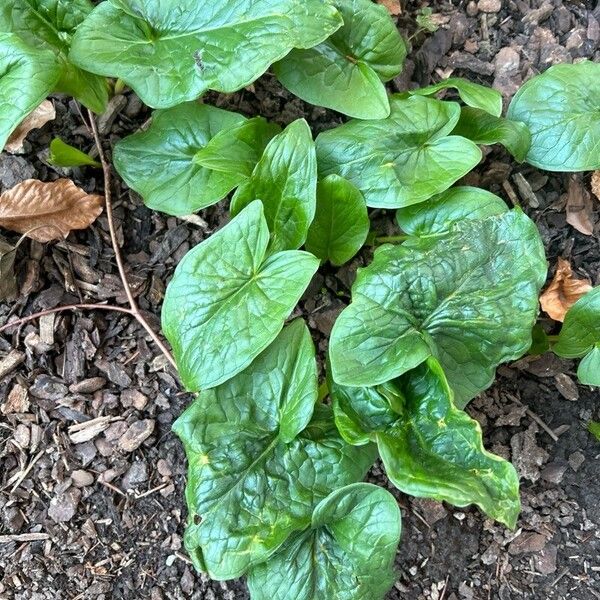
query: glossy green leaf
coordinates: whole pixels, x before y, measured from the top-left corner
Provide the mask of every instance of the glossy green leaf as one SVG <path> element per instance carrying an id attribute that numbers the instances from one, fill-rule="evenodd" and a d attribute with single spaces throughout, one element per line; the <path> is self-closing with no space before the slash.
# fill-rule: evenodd
<path id="1" fill-rule="evenodd" d="M 449 78 L 436 84 L 415 90 L 411 90 L 410 94 L 416 95 L 429 96 L 433 95 L 442 90 L 452 88 L 456 90 L 461 100 L 467 105 L 474 108 L 480 109 L 494 116 L 499 117 L 502 112 L 502 96 L 500 92 L 492 88 L 480 85 L 465 79 L 459 78 Z"/>
<path id="2" fill-rule="evenodd" d="M 66 143 L 59 138 L 54 138 L 50 145 L 50 152 L 48 162 L 53 165 L 61 167 L 69 167 L 90 166 L 99 168 L 103 165 L 87 154 L 76 148 Z"/>
<path id="3" fill-rule="evenodd" d="M 227 173 L 238 173 L 245 178 L 250 177 L 264 150 L 271 139 L 282 131 L 277 124 L 270 123 L 261 117 L 255 117 L 239 124 L 220 131 L 201 149 L 194 155 L 194 162 L 199 165 L 211 170 Z"/>
<path id="4" fill-rule="evenodd" d="M 0 7 L 0 31 L 15 33 L 34 52 L 45 50 L 53 54 L 53 66 L 47 64 L 47 58 L 37 65 L 36 78 L 54 76 L 55 70 L 60 74 L 54 85 L 54 91 L 62 92 L 72 96 L 97 113 L 102 113 L 105 109 L 108 98 L 108 88 L 106 80 L 83 70 L 73 64 L 68 58 L 68 54 L 72 36 L 94 7 L 90 0 L 11 0 L 2 3 Z M 50 69 L 51 73 L 44 70 Z"/>
<path id="5" fill-rule="evenodd" d="M 559 335 L 558 341 L 553 347 L 553 351 L 560 356 L 567 358 L 576 358 L 584 356 L 600 343 L 600 285 L 589 291 L 576 302 L 568 311 Z"/>
<path id="6" fill-rule="evenodd" d="M 268 559 L 293 532 L 302 530 L 310 525 L 314 506 L 335 489 L 362 479 L 374 460 L 373 448 L 356 449 L 347 444 L 338 436 L 329 407 L 315 404 L 317 397 L 317 370 L 314 347 L 303 321 L 296 321 L 282 331 L 275 341 L 244 371 L 220 386 L 202 393 L 174 424 L 174 430 L 183 442 L 189 463 L 186 496 L 189 514 L 185 538 L 186 548 L 197 567 L 208 572 L 213 579 L 223 580 L 238 577 L 251 567 Z"/>
<path id="7" fill-rule="evenodd" d="M 508 111 L 508 118 L 526 123 L 532 135 L 532 143 L 526 161 L 537 167 L 551 171 L 586 171 L 600 168 L 600 64 L 585 61 L 580 63 L 556 65 L 525 83 L 513 98 Z"/>
<path id="8" fill-rule="evenodd" d="M 462 409 L 467 402 L 492 383 L 495 369 L 500 363 L 520 357 L 531 346 L 531 332 L 538 310 L 538 296 L 546 277 L 547 268 L 542 241 L 533 222 L 520 211 L 511 212 L 479 221 L 467 221 L 455 225 L 449 233 L 436 237 L 412 238 L 400 246 L 385 245 L 379 248 L 371 265 L 359 271 L 352 292 L 352 303 L 341 313 L 333 327 L 330 344 L 330 358 L 334 380 L 342 385 L 371 386 L 386 382 L 415 367 L 433 354 L 440 360 L 456 396 L 457 405 Z"/>
<path id="9" fill-rule="evenodd" d="M 0 33 L 0 106 L 0 151 L 3 149 L 10 135 L 25 117 L 39 105 L 54 88 L 60 76 L 60 71 L 55 62 L 54 56 L 51 52 L 44 50 L 35 50 L 23 42 L 18 36 L 8 33 Z"/>
<path id="10" fill-rule="evenodd" d="M 406 47 L 386 8 L 367 0 L 334 0 L 333 4 L 342 15 L 344 25 L 323 43 L 307 50 L 293 50 L 283 59 L 274 65 L 274 72 L 283 85 L 297 96 L 310 103 L 329 108 L 359 119 L 379 119 L 387 117 L 391 111 L 384 83 L 400 73 L 406 54 Z"/>
<path id="11" fill-rule="evenodd" d="M 348 181 L 336 175 L 331 175 L 318 183 L 317 190 L 317 206 L 315 218 L 310 227 L 306 241 L 306 249 L 324 261 L 329 260 L 333 265 L 338 266 L 343 264 L 349 260 L 358 252 L 365 242 L 369 232 L 370 223 L 364 198 L 358 189 Z"/>
<path id="12" fill-rule="evenodd" d="M 317 168 L 315 147 L 309 125 L 303 120 L 297 120 L 291 124 L 280 134 L 271 140 L 249 179 L 238 188 L 231 202 L 231 211 L 233 215 L 237 214 L 245 207 L 256 199 L 260 199 L 264 206 L 265 216 L 272 236 L 271 251 L 296 249 L 304 244 L 309 227 L 314 217 L 316 208 Z"/>
<path id="13" fill-rule="evenodd" d="M 317 152 L 320 177 L 336 174 L 346 178 L 362 192 L 369 207 L 398 208 L 422 202 L 435 195 L 444 191 L 478 164 L 481 158 L 481 151 L 473 142 L 459 136 L 448 135 L 457 123 L 460 116 L 460 105 L 419 96 L 404 97 L 396 95 L 390 99 L 391 113 L 388 119 L 369 121 L 353 121 L 319 135 L 317 139 Z"/>
<path id="14" fill-rule="evenodd" d="M 598 344 L 587 354 L 583 358 L 580 363 L 577 371 L 577 375 L 580 382 L 585 385 L 596 386 L 600 387 L 600 344 Z"/>
<path id="15" fill-rule="evenodd" d="M 270 129 L 261 119 L 247 120 L 241 115 L 194 102 L 190 102 L 168 110 L 154 112 L 151 126 L 145 131 L 134 134 L 118 142 L 114 151 L 114 163 L 120 175 L 130 187 L 141 195 L 148 207 L 173 215 L 188 215 L 213 204 L 222 199 L 247 177 L 248 164 L 255 157 L 257 161 L 268 140 Z M 203 160 L 195 158 L 211 147 L 216 151 L 215 161 L 220 161 L 219 165 L 203 166 Z M 220 151 L 227 147 L 228 156 L 222 156 Z M 255 134 L 253 142 L 247 137 Z M 231 168 L 226 168 L 228 160 Z"/>
<path id="16" fill-rule="evenodd" d="M 155 108 L 165 108 L 198 98 L 209 89 L 229 93 L 247 86 L 265 72 L 272 63 L 282 58 L 293 48 L 308 48 L 320 43 L 342 25 L 341 17 L 329 3 L 321 0 L 245 0 L 233 2 L 225 0 L 109 0 L 99 4 L 74 37 L 70 58 L 78 65 L 97 74 L 120 78 L 135 91 L 146 104 Z"/>
<path id="17" fill-rule="evenodd" d="M 162 311 L 163 330 L 172 347 L 182 383 L 191 391 L 204 390 L 223 383 L 249 365 L 252 360 L 269 345 L 281 330 L 285 320 L 293 310 L 319 265 L 318 259 L 307 252 L 288 251 L 267 255 L 269 233 L 260 201 L 255 201 L 222 229 L 194 248 L 181 260 L 167 289 Z"/>
<path id="18" fill-rule="evenodd" d="M 453 395 L 439 362 L 431 357 L 427 361 L 392 382 L 371 389 L 332 386 L 336 422 L 341 421 L 340 433 L 346 438 L 345 432 L 353 426 L 354 431 L 365 433 L 376 442 L 389 479 L 404 493 L 448 502 L 459 507 L 474 503 L 487 515 L 513 528 L 520 511 L 518 474 L 509 462 L 486 451 L 483 446 L 482 433 L 479 423 L 454 406 Z M 347 441 L 354 443 L 352 436 Z"/>
<path id="19" fill-rule="evenodd" d="M 356 600 L 382 600 L 395 581 L 393 566 L 401 530 L 401 515 L 394 497 L 382 488 L 367 483 L 356 483 L 333 492 L 316 507 L 312 517 L 311 527 L 302 533 L 292 535 L 272 559 L 254 568 L 249 574 L 248 583 L 252 600 L 310 600 L 333 599 Z"/>
<path id="20" fill-rule="evenodd" d="M 424 203 L 399 209 L 396 214 L 397 223 L 405 233 L 417 236 L 428 236 L 446 233 L 456 224 L 465 221 L 480 220 L 507 212 L 508 208 L 504 201 L 494 194 L 479 188 L 467 186 L 459 186 L 450 189 Z"/>
<path id="21" fill-rule="evenodd" d="M 524 123 L 494 116 L 480 109 L 463 107 L 461 111 L 461 116 L 452 134 L 459 135 L 472 140 L 475 144 L 486 145 L 501 144 L 511 153 L 516 160 L 520 162 L 524 161 L 531 145 L 531 135 L 528 128 Z"/>

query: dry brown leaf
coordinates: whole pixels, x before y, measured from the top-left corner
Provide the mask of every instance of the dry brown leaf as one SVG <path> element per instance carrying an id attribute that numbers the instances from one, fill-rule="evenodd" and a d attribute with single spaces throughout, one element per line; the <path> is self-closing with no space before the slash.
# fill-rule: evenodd
<path id="1" fill-rule="evenodd" d="M 401 14 L 402 10 L 400 0 L 375 0 L 382 5 L 389 11 L 391 15 L 396 16 Z"/>
<path id="2" fill-rule="evenodd" d="M 44 100 L 41 104 L 28 115 L 13 132 L 8 139 L 4 149 L 6 151 L 13 154 L 23 151 L 23 144 L 26 137 L 31 130 L 40 128 L 48 122 L 56 118 L 56 114 L 54 106 L 49 100 Z"/>
<path id="3" fill-rule="evenodd" d="M 553 319 L 557 321 L 563 322 L 567 312 L 575 302 L 593 288 L 589 279 L 581 279 L 574 276 L 570 263 L 566 259 L 559 258 L 554 278 L 547 288 L 542 294 L 540 298 L 540 302 L 543 310 Z"/>
<path id="4" fill-rule="evenodd" d="M 598 200 L 600 200 L 600 170 L 597 170 L 593 172 L 591 179 L 591 190 Z"/>
<path id="5" fill-rule="evenodd" d="M 578 176 L 572 176 L 569 181 L 566 209 L 566 221 L 576 229 L 586 235 L 593 235 L 594 224 L 593 217 L 593 204 L 590 193 L 585 188 L 582 179 Z"/>
<path id="6" fill-rule="evenodd" d="M 71 230 L 87 228 L 103 211 L 103 196 L 91 195 L 79 188 L 70 179 L 62 179 L 47 183 L 31 179 L 25 181 L 6 191 L 0 197 L 0 226 L 10 230 L 25 234 L 29 237 L 41 242 L 64 238 Z"/>

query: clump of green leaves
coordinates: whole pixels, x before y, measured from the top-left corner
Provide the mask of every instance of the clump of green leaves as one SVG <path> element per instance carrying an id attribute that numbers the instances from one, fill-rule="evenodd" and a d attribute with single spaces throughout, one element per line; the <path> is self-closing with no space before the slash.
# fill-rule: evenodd
<path id="1" fill-rule="evenodd" d="M 391 111 L 388 96 L 384 83 L 392 79 L 401 72 L 406 53 L 406 46 L 386 8 L 367 0 L 336 0 L 332 3 L 338 10 L 343 20 L 343 26 L 321 44 L 306 50 L 294 50 L 274 66 L 275 73 L 283 85 L 293 93 L 307 102 L 333 109 L 356 118 L 367 119 L 378 119 L 387 117 Z"/>
<path id="2" fill-rule="evenodd" d="M 230 222 L 183 257 L 168 287 L 162 313 L 163 329 L 172 346 L 183 386 L 199 395 L 173 426 L 185 447 L 189 463 L 186 497 L 189 516 L 184 542 L 195 566 L 217 580 L 246 575 L 253 600 L 382 599 L 394 580 L 393 564 L 402 529 L 399 509 L 391 493 L 361 481 L 379 454 L 391 482 L 404 493 L 446 501 L 456 506 L 477 505 L 486 515 L 514 528 L 520 508 L 517 473 L 509 462 L 484 450 L 480 426 L 464 410 L 468 402 L 493 382 L 497 366 L 529 350 L 547 265 L 540 236 L 533 222 L 519 209 L 509 210 L 503 200 L 487 191 L 454 184 L 481 161 L 480 145 L 501 144 L 517 159 L 555 171 L 600 168 L 599 66 L 589 62 L 554 67 L 524 85 L 504 118 L 500 93 L 456 77 L 406 94 L 388 95 L 384 83 L 399 73 L 407 50 L 387 12 L 368 0 L 249 0 L 242 2 L 107 0 L 94 7 L 86 0 L 16 0 L 0 10 L 0 98 L 7 107 L 0 116 L 0 143 L 50 91 L 68 92 L 94 110 L 102 110 L 108 92 L 104 76 L 120 78 L 155 110 L 149 128 L 118 142 L 113 153 L 116 169 L 148 206 L 172 215 L 187 215 L 214 204 L 232 193 Z M 318 366 L 310 331 L 300 318 L 287 323 L 322 261 L 338 267 L 351 259 L 371 237 L 368 208 L 395 208 L 402 244 L 379 246 L 370 265 L 358 272 L 350 303 L 332 329 L 324 393 L 319 393 Z M 209 89 L 225 92 L 241 89 L 272 65 L 281 82 L 301 98 L 357 117 L 314 138 L 307 123 L 301 119 L 284 127 L 196 102 Z M 581 382 L 600 386 L 600 298 L 597 287 L 571 307 L 554 349 L 561 356 L 582 358 L 578 372 Z M 95 164 L 90 157 L 56 139 L 51 148 L 55 164 Z M 420 27 L 431 30 L 430 14 L 422 13 Z M 11 246 L 0 265 L 12 270 Z M 450 89 L 458 101 L 438 99 Z"/>

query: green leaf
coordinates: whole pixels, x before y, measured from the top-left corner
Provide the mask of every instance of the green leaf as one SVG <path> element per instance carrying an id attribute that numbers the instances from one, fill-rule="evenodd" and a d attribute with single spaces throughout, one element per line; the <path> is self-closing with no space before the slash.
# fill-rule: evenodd
<path id="1" fill-rule="evenodd" d="M 385 489 L 366 483 L 356 483 L 333 492 L 315 508 L 310 529 L 292 536 L 271 560 L 256 567 L 249 573 L 248 583 L 252 600 L 306 600 L 329 599 L 360 600 L 382 600 L 395 581 L 393 566 L 401 530 L 401 515 L 394 497 Z"/>
<path id="2" fill-rule="evenodd" d="M 317 395 L 317 369 L 314 347 L 303 321 L 296 321 L 282 331 L 274 343 L 259 356 L 250 367 L 222 385 L 202 393 L 172 427 L 184 444 L 189 464 L 186 492 L 189 513 L 184 545 L 197 567 L 208 572 L 213 579 L 224 580 L 239 577 L 251 567 L 268 559 L 293 532 L 309 527 L 314 507 L 334 489 L 361 480 L 374 460 L 373 447 L 356 449 L 344 443 L 336 432 L 330 409 L 322 405 L 315 406 Z"/>
<path id="3" fill-rule="evenodd" d="M 121 79 L 135 91 L 145 103 L 154 108 L 166 108 L 197 98 L 209 89 L 229 93 L 247 86 L 264 73 L 272 63 L 282 58 L 293 48 L 308 48 L 320 43 L 342 25 L 341 17 L 330 4 L 321 0 L 248 0 L 233 3 L 228 0 L 109 0 L 99 4 L 74 37 L 70 57 L 76 64 L 94 73 Z"/>
<path id="4" fill-rule="evenodd" d="M 59 138 L 54 138 L 50 145 L 50 152 L 48 162 L 53 165 L 61 167 L 69 167 L 90 166 L 98 168 L 103 167 L 100 163 L 87 154 L 72 146 L 66 143 Z"/>
<path id="5" fill-rule="evenodd" d="M 588 430 L 599 442 L 600 440 L 600 422 L 590 421 L 588 424 Z"/>
<path id="6" fill-rule="evenodd" d="M 386 382 L 415 367 L 431 355 L 439 358 L 454 391 L 459 408 L 492 383 L 496 366 L 500 363 L 520 357 L 531 346 L 531 332 L 538 310 L 539 292 L 545 281 L 547 268 L 542 241 L 534 223 L 520 211 L 511 212 L 479 221 L 466 221 L 455 225 L 449 233 L 435 238 L 412 238 L 400 246 L 385 245 L 379 248 L 371 265 L 359 271 L 352 292 L 352 303 L 340 315 L 333 328 L 330 343 L 330 358 L 334 380 L 339 384 L 353 386 L 371 386 Z"/>
<path id="7" fill-rule="evenodd" d="M 532 343 L 527 353 L 534 356 L 543 354 L 550 349 L 550 342 L 546 333 L 542 326 L 538 323 L 533 327 L 532 332 Z"/>
<path id="8" fill-rule="evenodd" d="M 68 54 L 72 36 L 94 7 L 89 0 L 11 0 L 0 7 L 0 30 L 16 34 L 34 53 L 45 49 L 53 54 L 53 66 L 46 66 L 47 59 L 37 65 L 37 77 L 50 76 L 44 69 L 51 68 L 53 77 L 55 72 L 59 73 L 58 80 L 54 84 L 54 90 L 73 96 L 96 113 L 104 112 L 108 98 L 108 86 L 106 80 L 81 69 L 68 60 Z"/>
<path id="9" fill-rule="evenodd" d="M 272 236 L 271 251 L 296 249 L 303 245 L 316 210 L 317 167 L 315 147 L 310 129 L 305 120 L 301 119 L 292 123 L 280 134 L 270 141 L 252 174 L 237 190 L 231 202 L 231 211 L 234 216 L 256 199 L 260 199 L 264 206 L 265 216 Z"/>
<path id="10" fill-rule="evenodd" d="M 575 64 L 565 64 L 552 66 L 544 73 L 528 81 L 515 95 L 508 110 L 508 119 L 525 122 L 532 135 L 532 143 L 526 161 L 540 168 L 551 171 L 573 172 L 600 169 L 600 64 L 586 61 Z"/>
<path id="11" fill-rule="evenodd" d="M 502 215 L 508 211 L 508 207 L 501 198 L 483 189 L 467 186 L 459 186 L 450 189 L 424 203 L 399 209 L 396 214 L 397 223 L 405 233 L 421 237 L 447 233 L 456 224 L 465 221 L 480 220 L 497 215 Z"/>
<path id="12" fill-rule="evenodd" d="M 352 184 L 346 180 L 336 175 L 331 175 L 318 183 L 317 190 L 317 206 L 315 218 L 310 227 L 306 241 L 306 249 L 324 261 L 329 260 L 334 266 L 339 266 L 350 260 L 360 249 L 365 242 L 369 232 L 370 223 L 364 199 L 359 190 Z"/>
<path id="13" fill-rule="evenodd" d="M 0 104 L 2 108 L 0 112 L 0 151 L 3 149 L 10 135 L 27 115 L 33 111 L 46 97 L 53 89 L 60 76 L 60 72 L 55 63 L 53 54 L 44 50 L 36 50 L 31 48 L 15 35 L 8 33 L 0 33 Z"/>
<path id="14" fill-rule="evenodd" d="M 576 302 L 568 311 L 559 335 L 558 341 L 553 347 L 553 351 L 560 356 L 567 358 L 577 358 L 588 354 L 596 345 L 600 344 L 600 285 L 589 291 Z"/>
<path id="15" fill-rule="evenodd" d="M 151 125 L 146 131 L 134 134 L 118 142 L 114 151 L 114 163 L 120 175 L 130 187 L 141 195 L 147 207 L 174 215 L 187 215 L 220 201 L 247 177 L 248 164 L 255 157 L 257 161 L 268 140 L 268 133 L 273 130 L 260 119 L 247 120 L 241 115 L 194 102 L 190 102 L 168 110 L 154 112 Z M 213 152 L 212 159 L 217 169 L 203 165 L 203 152 Z M 254 144 L 248 142 L 248 136 L 256 135 Z M 229 155 L 221 157 L 221 151 L 226 149 Z M 232 168 L 226 168 L 228 161 Z"/>
<path id="16" fill-rule="evenodd" d="M 346 178 L 362 192 L 369 207 L 398 208 L 422 202 L 448 188 L 478 164 L 481 158 L 481 150 L 472 142 L 462 137 L 449 135 L 460 117 L 460 105 L 418 96 L 405 97 L 393 96 L 390 101 L 391 113 L 388 119 L 369 121 L 353 121 L 319 135 L 317 139 L 317 152 L 320 177 L 336 174 Z"/>
<path id="17" fill-rule="evenodd" d="M 481 426 L 463 411 L 454 406 L 453 395 L 439 362 L 432 357 L 425 362 L 394 381 L 370 390 L 332 385 L 336 422 L 342 421 L 341 433 L 348 429 L 348 423 L 353 424 L 354 430 L 366 434 L 376 442 L 388 476 L 394 485 L 407 494 L 448 502 L 459 507 L 474 503 L 487 515 L 514 529 L 520 510 L 518 473 L 509 462 L 486 451 L 483 446 Z"/>
<path id="18" fill-rule="evenodd" d="M 500 92 L 494 89 L 474 83 L 468 80 L 460 78 L 449 78 L 436 84 L 408 92 L 413 95 L 429 96 L 433 95 L 442 90 L 452 88 L 456 90 L 461 100 L 467 105 L 474 108 L 480 109 L 494 116 L 499 117 L 502 112 L 502 96 Z"/>
<path id="19" fill-rule="evenodd" d="M 524 161 L 531 145 L 531 135 L 528 128 L 524 123 L 493 116 L 483 110 L 467 107 L 461 109 L 461 117 L 456 127 L 452 133 L 469 139 L 477 144 L 486 145 L 501 144 L 511 153 L 516 160 L 520 162 Z"/>
<path id="20" fill-rule="evenodd" d="M 182 383 L 191 391 L 204 390 L 223 383 L 249 365 L 252 360 L 269 345 L 281 330 L 285 321 L 296 305 L 318 267 L 319 260 L 308 252 L 288 251 L 267 255 L 269 233 L 260 201 L 255 201 L 219 231 L 187 253 L 179 264 L 167 289 L 162 311 L 162 324 L 165 335 L 172 346 Z"/>
<path id="21" fill-rule="evenodd" d="M 207 145 L 198 151 L 194 157 L 194 162 L 199 165 L 211 170 L 227 173 L 238 173 L 245 178 L 250 177 L 264 150 L 271 139 L 282 131 L 277 124 L 270 123 L 261 117 L 255 117 L 239 124 L 220 131 L 209 141 Z"/>
<path id="22" fill-rule="evenodd" d="M 577 371 L 577 375 L 580 382 L 585 385 L 596 386 L 600 387 L 600 344 L 597 344 L 589 353 L 584 356 L 580 363 Z"/>
<path id="23" fill-rule="evenodd" d="M 390 107 L 386 90 L 383 82 L 388 81 L 400 73 L 406 54 L 406 47 L 394 23 L 385 7 L 375 4 L 369 0 L 334 0 L 333 4 L 342 15 L 344 25 L 323 43 L 307 50 L 293 50 L 273 67 L 275 74 L 284 86 L 298 97 L 313 104 L 326 107 L 359 119 L 380 119 L 389 116 Z"/>

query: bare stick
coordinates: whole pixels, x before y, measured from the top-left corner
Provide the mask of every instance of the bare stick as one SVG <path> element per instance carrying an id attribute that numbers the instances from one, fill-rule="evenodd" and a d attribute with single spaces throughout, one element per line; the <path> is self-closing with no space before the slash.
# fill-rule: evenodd
<path id="1" fill-rule="evenodd" d="M 68 311 L 84 309 L 85 310 L 103 310 L 124 313 L 135 317 L 134 312 L 130 309 L 109 305 L 97 304 L 87 304 L 74 304 L 62 306 L 55 308 L 42 311 L 22 318 L 12 322 L 7 323 L 0 328 L 0 334 L 5 331 L 14 327 L 19 327 L 26 323 L 47 315 Z"/>
<path id="2" fill-rule="evenodd" d="M 111 177 L 111 170 L 104 153 L 94 116 L 91 111 L 87 110 L 94 139 L 96 145 L 104 176 L 105 198 L 106 212 L 111 240 L 119 273 L 128 302 L 131 308 L 130 312 L 143 327 L 173 367 L 177 370 L 177 366 L 171 353 L 156 333 L 151 327 L 141 313 L 131 290 L 126 274 L 119 246 L 115 228 L 112 206 Z"/>

